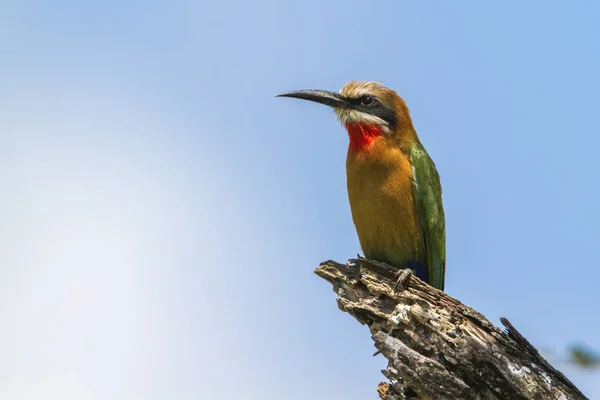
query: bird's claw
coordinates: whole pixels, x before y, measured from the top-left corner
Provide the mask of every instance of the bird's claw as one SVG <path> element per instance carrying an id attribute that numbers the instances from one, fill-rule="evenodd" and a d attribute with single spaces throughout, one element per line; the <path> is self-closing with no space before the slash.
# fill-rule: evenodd
<path id="1" fill-rule="evenodd" d="M 397 289 L 402 289 L 399 291 L 402 291 L 406 289 L 406 285 L 408 282 L 412 274 L 413 273 L 411 269 L 407 268 L 405 269 L 401 269 L 397 272 L 395 276 L 396 278 L 396 282 L 394 286 L 394 292 L 398 292 L 399 290 Z"/>

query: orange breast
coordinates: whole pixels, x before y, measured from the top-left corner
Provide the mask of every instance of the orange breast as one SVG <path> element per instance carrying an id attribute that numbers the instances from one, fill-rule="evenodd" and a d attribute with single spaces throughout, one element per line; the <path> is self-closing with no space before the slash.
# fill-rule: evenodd
<path id="1" fill-rule="evenodd" d="M 366 149 L 359 151 L 349 150 L 347 160 L 347 185 L 352 215 L 362 249 L 365 257 L 388 263 L 399 267 L 408 261 L 425 261 L 420 225 L 413 193 L 412 170 L 409 159 L 398 146 L 388 142 L 389 138 L 379 137 Z"/>

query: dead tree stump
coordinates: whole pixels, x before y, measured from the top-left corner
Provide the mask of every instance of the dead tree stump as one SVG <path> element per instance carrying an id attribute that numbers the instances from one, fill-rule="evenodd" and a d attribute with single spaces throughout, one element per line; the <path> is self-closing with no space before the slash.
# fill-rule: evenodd
<path id="1" fill-rule="evenodd" d="M 505 318 L 500 319 L 506 330 L 498 329 L 481 314 L 411 275 L 404 285 L 394 290 L 396 269 L 385 264 L 361 258 L 349 260 L 345 265 L 331 261 L 323 262 L 314 273 L 330 282 L 338 296 L 338 307 L 369 327 L 375 346 L 388 360 L 387 370 L 381 371 L 391 382 L 379 384 L 377 391 L 382 399 L 395 400 L 412 398 L 441 400 L 476 399 L 557 399 L 566 400 L 586 398 L 563 374 L 551 366 L 529 342 Z"/>

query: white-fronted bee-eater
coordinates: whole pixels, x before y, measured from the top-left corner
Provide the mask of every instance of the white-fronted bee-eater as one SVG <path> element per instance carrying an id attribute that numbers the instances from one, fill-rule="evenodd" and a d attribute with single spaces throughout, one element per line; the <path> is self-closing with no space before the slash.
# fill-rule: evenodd
<path id="1" fill-rule="evenodd" d="M 345 84 L 338 93 L 321 90 L 302 90 L 283 93 L 278 96 L 303 99 L 330 106 L 346 129 L 349 137 L 349 145 L 346 164 L 347 187 L 352 216 L 365 258 L 384 262 L 400 269 L 410 268 L 421 279 L 440 290 L 444 290 L 445 272 L 445 220 L 440 179 L 434 163 L 418 138 L 405 102 L 396 92 L 377 83 L 352 81 Z"/>

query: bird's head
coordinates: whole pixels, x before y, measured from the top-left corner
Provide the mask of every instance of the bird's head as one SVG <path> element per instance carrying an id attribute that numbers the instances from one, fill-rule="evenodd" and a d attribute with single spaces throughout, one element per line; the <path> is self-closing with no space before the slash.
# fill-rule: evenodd
<path id="1" fill-rule="evenodd" d="M 289 97 L 307 100 L 327 105 L 333 108 L 339 120 L 347 129 L 350 139 L 350 148 L 357 150 L 361 150 L 366 148 L 378 138 L 384 136 L 395 138 L 402 140 L 416 137 L 408 109 L 403 99 L 394 90 L 384 87 L 381 83 L 365 81 L 349 81 L 340 89 L 339 93 L 321 90 L 301 90 L 283 93 L 277 97 Z"/>

